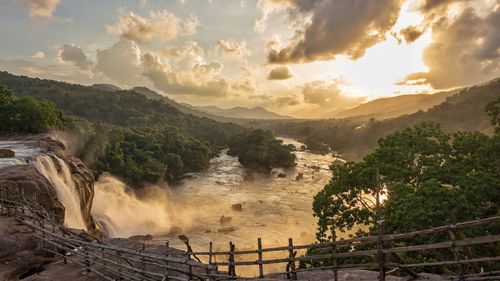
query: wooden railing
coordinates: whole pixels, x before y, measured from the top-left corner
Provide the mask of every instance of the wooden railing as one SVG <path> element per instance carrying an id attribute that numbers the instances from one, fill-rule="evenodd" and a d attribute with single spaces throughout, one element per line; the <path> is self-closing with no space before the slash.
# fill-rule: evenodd
<path id="1" fill-rule="evenodd" d="M 332 242 L 298 245 L 294 245 L 293 239 L 289 237 L 289 243 L 285 246 L 263 248 L 261 239 L 257 238 L 257 248 L 252 250 L 235 250 L 235 245 L 230 241 L 229 251 L 212 251 L 212 243 L 209 247 L 209 251 L 188 252 L 189 256 L 206 257 L 210 264 L 219 267 L 227 267 L 232 276 L 236 276 L 237 268 L 253 266 L 258 268 L 258 278 L 264 278 L 264 266 L 272 264 L 284 264 L 285 270 L 281 272 L 289 279 L 296 280 L 299 272 L 319 270 L 333 270 L 334 280 L 338 280 L 337 271 L 348 269 L 361 269 L 380 270 L 379 280 L 385 280 L 385 274 L 399 270 L 415 277 L 419 276 L 411 269 L 450 266 L 455 266 L 459 268 L 458 275 L 450 278 L 454 280 L 500 280 L 500 272 L 496 271 L 485 273 L 480 271 L 466 275 L 465 264 L 500 264 L 500 256 L 472 257 L 464 257 L 460 255 L 460 249 L 465 249 L 470 246 L 481 245 L 490 245 L 498 255 L 500 251 L 500 233 L 494 233 L 477 237 L 461 238 L 461 230 L 500 223 L 500 216 L 488 218 L 426 229 L 407 233 L 360 237 L 340 240 L 336 240 L 335 233 L 332 233 Z M 399 255 L 404 253 L 434 251 L 449 249 L 454 256 L 453 260 L 412 263 L 405 263 Z M 449 241 L 428 244 L 401 246 L 389 246 L 396 242 L 404 240 L 414 239 L 441 233 L 449 235 Z M 368 257 L 377 261 L 372 263 L 364 263 L 338 264 L 340 259 Z M 316 261 L 325 261 L 332 264 L 327 266 L 312 266 L 299 268 L 296 263 L 310 263 Z M 297 257 L 297 251 L 310 251 L 319 250 L 324 253 L 318 254 L 307 254 Z M 272 253 L 283 256 L 282 258 L 268 259 L 263 259 L 263 253 Z M 373 245 L 370 249 L 358 250 L 360 245 Z M 343 252 L 338 252 L 338 248 L 349 249 Z M 387 256 L 396 261 L 386 261 Z M 376 245 L 382 245 L 381 249 Z M 250 256 L 256 257 L 253 260 Z"/>
<path id="2" fill-rule="evenodd" d="M 170 280 L 212 280 L 225 279 L 228 275 L 217 272 L 214 265 L 204 264 L 191 259 L 187 255 L 172 256 L 167 253 L 163 255 L 156 254 L 147 250 L 145 244 L 138 250 L 106 244 L 100 239 L 85 232 L 76 232 L 57 224 L 52 216 L 33 199 L 28 199 L 21 193 L 13 193 L 0 189 L 0 215 L 13 217 L 19 222 L 27 226 L 33 230 L 33 236 L 41 240 L 44 250 L 63 259 L 65 263 L 70 261 L 80 265 L 88 272 L 92 272 L 105 280 L 135 280 L 139 281 Z"/>
<path id="3" fill-rule="evenodd" d="M 210 242 L 208 251 L 193 251 L 187 238 L 185 242 L 187 249 L 182 257 L 165 254 L 159 255 L 147 250 L 145 244 L 140 251 L 106 244 L 100 239 L 83 232 L 76 232 L 55 223 L 54 217 L 38 204 L 35 199 L 28 199 L 21 193 L 8 193 L 0 188 L 0 215 L 15 217 L 18 221 L 34 230 L 34 236 L 42 241 L 45 250 L 66 261 L 71 261 L 82 266 L 87 272 L 92 272 L 106 280 L 216 280 L 243 279 L 236 274 L 244 267 L 254 267 L 259 278 L 264 278 L 266 265 L 281 264 L 284 269 L 281 273 L 288 279 L 296 280 L 298 273 L 317 270 L 333 270 L 334 280 L 338 280 L 338 271 L 349 269 L 364 269 L 379 270 L 379 280 L 385 280 L 385 274 L 390 274 L 398 270 L 415 277 L 419 275 L 412 269 L 453 266 L 459 269 L 457 274 L 450 280 L 500 280 L 500 271 L 482 272 L 478 269 L 467 272 L 466 265 L 500 264 L 499 232 L 475 237 L 462 237 L 462 230 L 499 224 L 500 216 L 437 227 L 407 233 L 361 237 L 340 240 L 336 240 L 336 236 L 333 232 L 331 242 L 295 245 L 291 237 L 287 245 L 276 247 L 263 247 L 263 241 L 258 237 L 256 249 L 246 250 L 237 250 L 237 245 L 229 241 L 228 251 L 214 251 Z M 406 263 L 400 254 L 441 250 L 449 249 L 455 258 L 448 260 L 438 260 L 423 262 Z M 421 237 L 442 234 L 449 237 L 448 241 L 425 244 L 399 246 L 396 242 L 415 240 Z M 482 256 L 464 256 L 469 246 L 487 245 L 498 255 Z M 350 258 L 368 258 L 376 261 L 367 263 L 353 261 L 349 263 Z M 306 263 L 322 262 L 328 265 L 312 266 L 304 266 Z M 268 254 L 282 257 L 271 259 L 263 259 Z M 219 268 L 228 269 L 222 273 Z M 202 258 L 207 264 L 200 262 Z"/>

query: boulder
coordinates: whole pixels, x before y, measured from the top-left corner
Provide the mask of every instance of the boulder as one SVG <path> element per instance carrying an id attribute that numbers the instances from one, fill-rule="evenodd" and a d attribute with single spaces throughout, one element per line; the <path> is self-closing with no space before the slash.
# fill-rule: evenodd
<path id="1" fill-rule="evenodd" d="M 11 158 L 15 157 L 15 152 L 9 149 L 6 149 L 0 148 L 0 158 Z"/>
<path id="2" fill-rule="evenodd" d="M 171 236 L 175 236 L 181 234 L 183 230 L 182 229 L 181 227 L 176 226 L 172 226 L 170 229 L 170 231 L 168 235 Z"/>
<path id="3" fill-rule="evenodd" d="M 232 219 L 233 218 L 229 216 L 227 217 L 223 215 L 222 215 L 219 221 L 221 225 L 223 225 L 229 223 Z"/>
<path id="4" fill-rule="evenodd" d="M 148 234 L 146 235 L 135 235 L 128 238 L 129 240 L 136 241 L 145 241 L 152 240 L 153 238 L 153 236 Z"/>
<path id="5" fill-rule="evenodd" d="M 232 204 L 231 206 L 232 210 L 241 212 L 243 207 L 244 206 L 240 203 L 236 203 L 238 204 Z"/>
<path id="6" fill-rule="evenodd" d="M 220 233 L 224 234 L 228 234 L 233 232 L 237 230 L 238 228 L 234 226 L 231 226 L 227 227 L 219 228 L 217 232 Z"/>

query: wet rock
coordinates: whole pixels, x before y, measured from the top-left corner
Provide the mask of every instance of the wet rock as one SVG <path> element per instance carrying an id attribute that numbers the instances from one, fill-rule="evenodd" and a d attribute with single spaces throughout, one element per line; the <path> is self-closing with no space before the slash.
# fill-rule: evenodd
<path id="1" fill-rule="evenodd" d="M 73 156 L 67 151 L 62 143 L 43 135 L 35 135 L 23 138 L 22 141 L 28 141 L 35 147 L 41 150 L 40 153 L 45 153 L 51 158 L 56 169 L 61 173 L 62 167 L 56 157 L 60 158 L 68 167 L 80 198 L 80 205 L 83 218 L 88 230 L 92 231 L 97 230 L 97 226 L 90 213 L 94 195 L 94 184 L 95 180 L 92 173 L 81 160 Z M 24 194 L 28 199 L 36 198 L 39 204 L 49 212 L 54 214 L 58 222 L 62 224 L 64 218 L 65 208 L 59 201 L 54 188 L 48 180 L 41 174 L 37 170 L 33 165 L 18 165 L 7 167 L 0 169 L 0 189 L 5 189 L 11 192 L 20 193 Z"/>
<path id="2" fill-rule="evenodd" d="M 287 175 L 284 173 L 280 172 L 279 174 L 278 172 L 278 177 L 281 178 L 286 178 Z"/>
<path id="3" fill-rule="evenodd" d="M 309 168 L 311 168 L 315 171 L 320 171 L 321 169 L 321 167 L 314 165 Z"/>
<path id="4" fill-rule="evenodd" d="M 299 173 L 299 175 L 298 173 L 295 179 L 297 181 L 301 180 L 303 177 L 303 173 Z"/>
<path id="5" fill-rule="evenodd" d="M 143 241 L 152 240 L 153 238 L 153 236 L 148 234 L 146 235 L 135 235 L 128 238 L 129 239 L 135 241 Z"/>
<path id="6" fill-rule="evenodd" d="M 236 204 L 232 204 L 231 206 L 232 210 L 241 212 L 243 207 L 244 206 L 240 203 Z"/>
<path id="7" fill-rule="evenodd" d="M 170 231 L 168 235 L 172 235 L 173 236 L 181 234 L 183 230 L 182 229 L 181 227 L 176 226 L 172 226 L 170 229 Z"/>
<path id="8" fill-rule="evenodd" d="M 227 217 L 223 215 L 222 215 L 219 221 L 221 225 L 223 225 L 229 223 L 232 219 L 232 217 L 228 216 Z"/>
<path id="9" fill-rule="evenodd" d="M 231 226 L 227 227 L 219 228 L 217 232 L 220 233 L 224 234 L 228 234 L 233 232 L 237 230 L 238 228 L 234 226 Z"/>
<path id="10" fill-rule="evenodd" d="M 15 157 L 15 152 L 9 149 L 0 149 L 0 158 L 11 158 Z"/>
<path id="11" fill-rule="evenodd" d="M 35 201 L 42 207 L 55 216 L 57 222 L 62 224 L 64 220 L 65 208 L 59 201 L 56 192 L 48 180 L 34 168 L 28 165 L 20 165 L 16 166 L 11 166 L 1 169 L 0 170 L 0 190 L 8 194 L 22 194 L 29 200 Z"/>

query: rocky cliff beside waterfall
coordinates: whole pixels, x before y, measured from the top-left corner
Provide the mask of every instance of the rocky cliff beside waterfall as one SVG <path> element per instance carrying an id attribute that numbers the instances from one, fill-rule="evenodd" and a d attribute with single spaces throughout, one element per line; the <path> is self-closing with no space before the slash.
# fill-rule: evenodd
<path id="1" fill-rule="evenodd" d="M 4 157 L 0 157 L 0 191 L 21 194 L 30 199 L 34 199 L 50 213 L 54 214 L 57 220 L 69 227 L 96 230 L 96 225 L 90 214 L 94 193 L 94 176 L 81 160 L 71 155 L 67 150 L 64 144 L 47 135 L 35 135 L 33 136 L 6 136 L 0 137 L 0 149 L 13 152 L 14 155 L 8 154 Z"/>

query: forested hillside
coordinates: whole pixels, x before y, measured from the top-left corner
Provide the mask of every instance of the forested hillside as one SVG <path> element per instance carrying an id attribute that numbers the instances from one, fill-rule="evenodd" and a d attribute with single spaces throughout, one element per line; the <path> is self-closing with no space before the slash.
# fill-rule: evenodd
<path id="1" fill-rule="evenodd" d="M 3 110 L 6 114 L 15 109 L 2 124 L 10 130 L 37 133 L 62 126 L 63 118 L 61 111 L 65 114 L 64 118 L 66 129 L 76 148 L 75 154 L 91 167 L 97 176 L 105 171 L 122 177 L 133 185 L 138 186 L 145 182 L 154 182 L 162 180 L 174 180 L 189 172 L 198 171 L 208 167 L 210 158 L 216 155 L 220 149 L 234 144 L 235 136 L 239 140 L 250 137 L 249 130 L 235 124 L 220 122 L 207 118 L 185 113 L 174 107 L 167 98 L 159 98 L 157 93 L 145 88 L 135 88 L 131 90 L 124 90 L 106 85 L 85 86 L 13 75 L 6 72 L 0 72 L 0 84 L 13 91 L 12 100 L 4 102 L 9 106 L 9 111 Z M 288 159 L 293 155 L 280 143 L 274 143 L 273 150 L 269 153 L 273 158 L 272 166 L 281 166 L 280 157 Z M 254 153 L 248 149 L 241 149 L 236 155 Z M 275 139 L 272 135 L 267 135 L 269 144 Z M 282 153 L 278 155 L 280 147 L 284 149 Z M 28 108 L 20 114 L 21 108 Z M 43 115 L 47 118 L 34 118 Z M 44 122 L 49 116 L 53 119 Z M 39 114 L 40 109 L 47 111 Z M 269 168 L 268 162 L 264 168 Z M 38 119 L 30 122 L 33 118 Z"/>
<path id="2" fill-rule="evenodd" d="M 329 147 L 341 153 L 349 160 L 359 160 L 374 149 L 378 139 L 397 131 L 401 131 L 424 121 L 432 121 L 440 124 L 444 132 L 454 132 L 458 130 L 467 131 L 476 131 L 488 133 L 493 133 L 493 127 L 485 111 L 486 105 L 500 97 L 500 78 L 488 83 L 464 89 L 457 94 L 449 97 L 442 103 L 426 111 L 420 111 L 413 114 L 400 116 L 396 118 L 378 121 L 373 119 L 368 121 L 364 121 L 344 119 L 278 121 L 259 122 L 247 121 L 239 124 L 254 128 L 269 129 L 278 134 L 297 138 L 307 144 L 310 149 L 322 152 L 327 152 Z"/>
<path id="3" fill-rule="evenodd" d="M 210 158 L 216 154 L 220 148 L 228 145 L 231 137 L 247 130 L 237 125 L 229 123 L 220 123 L 207 118 L 202 118 L 183 113 L 163 101 L 149 99 L 144 95 L 131 91 L 113 91 L 100 87 L 89 87 L 61 82 L 12 75 L 6 72 L 0 72 L 0 84 L 13 91 L 16 99 L 26 104 L 32 103 L 54 111 L 52 103 L 67 116 L 69 135 L 78 140 L 79 148 L 76 152 L 94 171 L 96 175 L 104 171 L 108 171 L 125 179 L 136 186 L 144 182 L 154 182 L 160 180 L 176 179 L 186 173 L 200 170 L 208 166 Z M 39 132 L 50 128 L 46 126 L 39 130 L 21 130 L 31 132 Z M 28 112 L 21 115 L 26 117 Z"/>
<path id="4" fill-rule="evenodd" d="M 398 117 L 402 115 L 415 113 L 421 110 L 426 110 L 445 101 L 447 97 L 457 94 L 459 90 L 452 90 L 454 91 L 441 92 L 433 94 L 421 94 L 403 95 L 392 97 L 378 99 L 368 102 L 347 110 L 335 115 L 336 118 L 355 118 L 361 120 L 369 120 L 371 117 L 379 120 Z"/>

